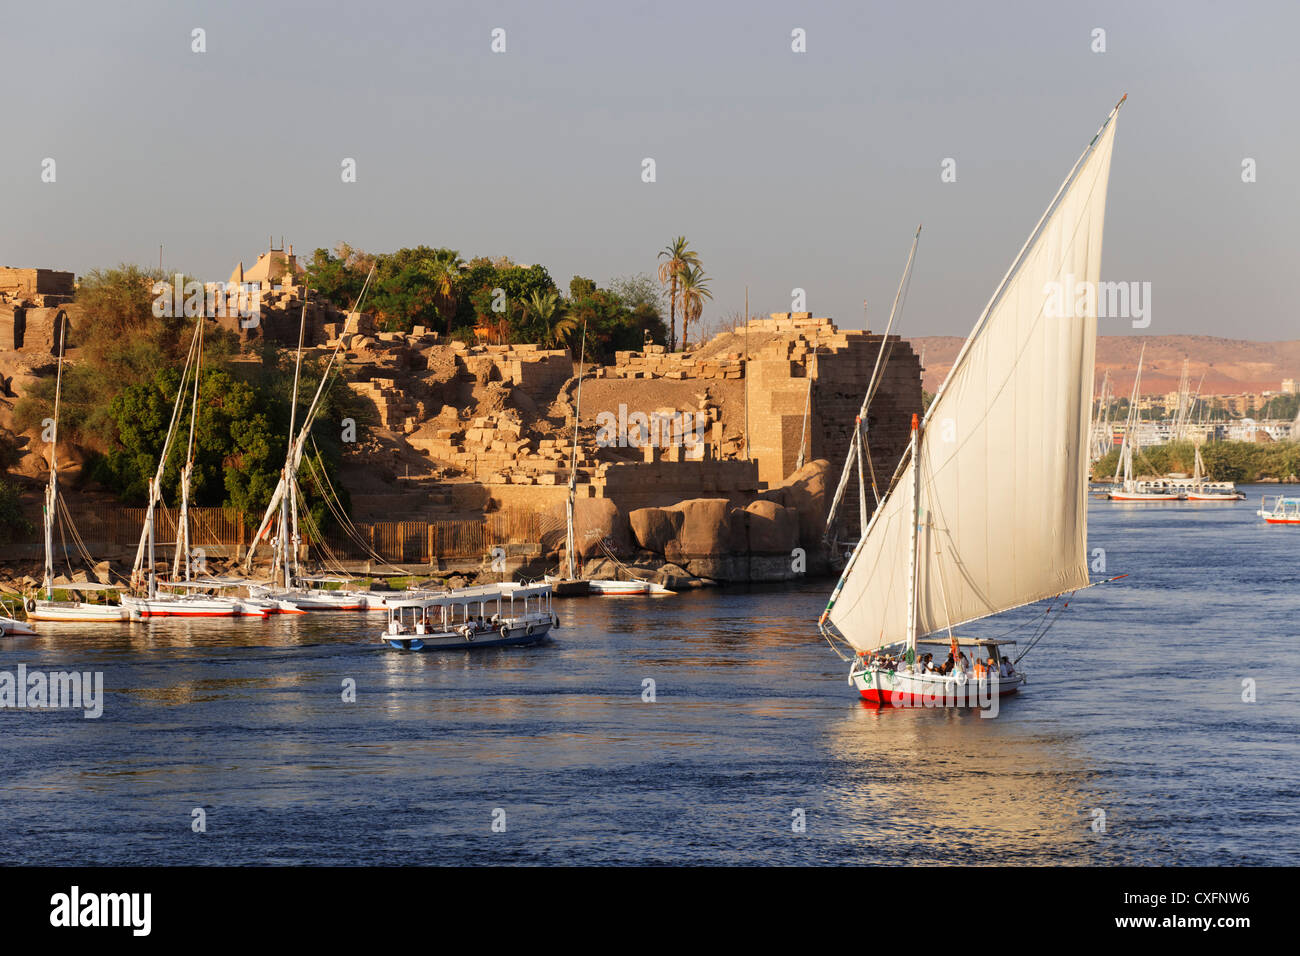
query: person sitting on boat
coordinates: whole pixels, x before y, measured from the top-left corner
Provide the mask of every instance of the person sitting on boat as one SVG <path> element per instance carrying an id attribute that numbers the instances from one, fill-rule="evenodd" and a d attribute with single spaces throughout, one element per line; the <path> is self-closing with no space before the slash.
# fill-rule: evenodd
<path id="1" fill-rule="evenodd" d="M 976 679 L 982 679 L 985 675 L 985 666 L 984 661 L 980 659 L 976 656 L 973 669 L 973 674 Z"/>
<path id="2" fill-rule="evenodd" d="M 1014 668 L 1009 658 L 1003 658 L 1001 664 L 1001 668 L 1000 672 L 1002 677 L 1012 677 L 1014 674 Z"/>
<path id="3" fill-rule="evenodd" d="M 473 625 L 476 631 L 484 631 L 487 627 L 481 614 L 480 614 L 475 617 Z"/>

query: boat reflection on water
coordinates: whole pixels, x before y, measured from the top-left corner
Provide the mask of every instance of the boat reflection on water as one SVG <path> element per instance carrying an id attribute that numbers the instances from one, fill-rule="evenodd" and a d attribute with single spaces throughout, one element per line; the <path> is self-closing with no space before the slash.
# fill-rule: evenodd
<path id="1" fill-rule="evenodd" d="M 880 708 L 864 702 L 827 730 L 826 742 L 832 761 L 840 767 L 825 795 L 844 837 L 871 847 L 869 861 L 884 864 L 1059 864 L 1064 855 L 1078 862 L 1094 862 L 1114 848 L 1102 846 L 1104 817 L 1094 814 L 1098 801 L 1087 764 L 1069 754 L 1069 741 L 1037 733 L 1013 716 L 1018 704 L 1004 701 L 999 718 L 981 718 L 977 710 Z"/>

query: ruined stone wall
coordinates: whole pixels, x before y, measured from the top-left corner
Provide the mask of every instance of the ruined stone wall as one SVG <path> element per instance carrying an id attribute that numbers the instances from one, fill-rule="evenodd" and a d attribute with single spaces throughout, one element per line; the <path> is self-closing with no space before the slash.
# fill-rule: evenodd
<path id="1" fill-rule="evenodd" d="M 58 300 L 54 302 L 39 302 L 40 305 L 48 305 L 70 300 L 75 292 L 75 274 L 71 272 L 43 269 L 28 269 L 5 267 L 0 267 L 0 295 L 12 298 L 34 298 L 38 296 L 50 296 Z"/>
<path id="2" fill-rule="evenodd" d="M 57 347 L 62 327 L 67 323 L 69 339 L 66 345 L 72 348 L 71 327 L 66 310 L 56 307 L 6 306 L 0 306 L 0 349 L 12 349 L 30 353 L 41 352 L 57 354 Z"/>
<path id="3" fill-rule="evenodd" d="M 452 344 L 458 362 L 480 385 L 492 381 L 500 381 L 521 390 L 543 407 L 554 400 L 559 389 L 574 373 L 573 361 L 568 349 L 546 350 L 535 344 L 469 346 L 458 342 Z"/>
<path id="4" fill-rule="evenodd" d="M 759 479 L 773 487 L 794 472 L 802 443 L 805 461 L 820 458 L 828 460 L 837 476 L 848 454 L 855 421 L 882 345 L 889 350 L 881 381 L 868 416 L 867 431 L 870 452 L 878 483 L 886 484 L 908 442 L 911 414 L 922 410 L 920 362 L 907 342 L 894 335 L 889 339 L 863 331 L 839 331 L 830 320 L 803 313 L 787 313 L 749 322 L 747 329 L 764 344 L 749 362 L 751 413 L 751 447 L 759 463 Z M 810 401 L 811 408 L 805 435 L 804 418 Z"/>
<path id="5" fill-rule="evenodd" d="M 634 379 L 664 378 L 671 379 L 739 379 L 743 377 L 743 354 L 739 352 L 730 352 L 705 358 L 696 358 L 695 352 L 669 353 L 663 345 L 650 345 L 643 352 L 631 351 L 620 351 L 615 353 L 615 365 L 608 371 L 612 376 Z"/>

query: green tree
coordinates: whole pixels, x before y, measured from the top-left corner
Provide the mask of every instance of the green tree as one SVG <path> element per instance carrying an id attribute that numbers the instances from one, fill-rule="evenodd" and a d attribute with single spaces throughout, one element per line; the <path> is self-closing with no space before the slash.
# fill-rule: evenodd
<path id="1" fill-rule="evenodd" d="M 0 476 L 0 543 L 9 543 L 17 538 L 29 536 L 34 530 L 32 523 L 27 517 L 23 510 L 20 492 L 17 486 L 6 478 Z"/>
<path id="2" fill-rule="evenodd" d="M 199 411 L 195 426 L 194 461 L 191 483 L 191 502 L 197 506 L 227 506 L 255 515 L 265 508 L 278 481 L 288 446 L 288 395 L 292 378 L 281 369 L 275 379 L 280 385 L 274 389 L 236 378 L 223 369 L 207 368 L 202 373 L 199 391 Z M 180 381 L 180 372 L 168 367 L 159 371 L 152 382 L 127 386 L 109 403 L 116 439 L 115 446 L 94 463 L 94 477 L 116 491 L 125 500 L 141 502 L 147 499 L 148 483 L 156 470 Z M 185 411 L 163 472 L 162 489 L 164 500 L 175 501 L 179 495 L 179 481 L 188 442 L 189 411 Z M 317 442 L 326 458 L 326 474 L 336 472 L 342 447 L 330 439 L 338 430 L 326 406 L 318 420 Z M 300 415 L 315 388 L 308 369 L 300 386 Z M 314 495 L 308 491 L 309 507 L 315 508 Z"/>

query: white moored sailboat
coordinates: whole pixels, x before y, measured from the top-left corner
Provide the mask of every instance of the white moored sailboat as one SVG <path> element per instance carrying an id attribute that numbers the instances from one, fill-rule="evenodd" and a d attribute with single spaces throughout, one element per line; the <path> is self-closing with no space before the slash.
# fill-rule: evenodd
<path id="1" fill-rule="evenodd" d="M 32 621 L 79 623 L 109 623 L 120 622 L 127 619 L 127 612 L 121 605 L 110 603 L 95 603 L 79 600 L 55 600 L 53 570 L 53 531 L 60 504 L 59 495 L 57 458 L 58 450 L 58 426 L 61 398 L 61 385 L 67 326 L 66 320 L 59 324 L 59 344 L 52 434 L 50 444 L 49 477 L 43 514 L 44 524 L 44 564 L 43 597 L 28 598 L 25 604 L 28 619 Z M 73 592 L 118 590 L 112 586 L 87 584 L 60 585 L 61 589 Z"/>
<path id="2" fill-rule="evenodd" d="M 1087 587 L 1087 473 L 1100 263 L 1106 195 L 1116 118 L 1122 99 L 1078 160 L 986 306 L 921 422 L 914 416 L 911 443 L 819 619 L 819 629 L 833 646 L 842 641 L 854 651 L 848 680 L 866 700 L 900 706 L 960 704 L 1015 693 L 1024 679 L 996 642 L 954 636 L 953 629 L 975 620 Z M 973 673 L 938 675 L 923 669 L 916 645 L 931 634 L 941 644 L 976 650 Z M 1056 310 L 1052 291 L 1063 289 L 1093 289 L 1093 294 Z"/>
<path id="3" fill-rule="evenodd" d="M 341 343 L 334 350 L 319 383 L 312 402 L 305 411 L 302 424 L 295 434 L 297 403 L 305 329 L 306 305 L 304 301 L 293 384 L 288 448 L 282 473 L 245 559 L 244 570 L 250 572 L 259 543 L 270 536 L 273 525 L 278 526 L 272 545 L 271 581 L 250 585 L 249 596 L 259 600 L 291 603 L 295 608 L 306 612 L 383 610 L 386 601 L 381 595 L 359 590 L 321 588 L 310 585 L 329 583 L 348 584 L 351 578 L 325 575 L 309 576 L 300 573 L 298 555 L 301 543 L 298 523 L 299 504 L 304 500 L 296 477 L 303 462 L 305 447 L 342 347 Z M 372 267 L 353 312 L 359 308 L 374 271 Z"/>
<path id="4" fill-rule="evenodd" d="M 1131 396 L 1123 440 L 1119 454 L 1111 490 L 1107 496 L 1111 500 L 1135 502 L 1146 501 L 1174 501 L 1182 499 L 1183 493 L 1161 479 L 1151 480 L 1138 480 L 1134 479 L 1133 462 L 1134 450 L 1138 447 L 1137 434 L 1140 418 L 1138 407 L 1145 349 L 1144 343 L 1140 354 Z"/>
<path id="5" fill-rule="evenodd" d="M 1212 481 L 1206 477 L 1199 443 L 1195 448 L 1194 472 L 1191 485 L 1185 493 L 1188 501 L 1217 502 L 1245 500 L 1245 495 L 1237 491 L 1235 483 L 1230 481 L 1224 482 Z"/>
<path id="6" fill-rule="evenodd" d="M 195 415 L 197 411 L 199 367 L 204 319 L 198 317 L 189 353 L 183 370 L 171 421 L 161 450 L 155 475 L 149 482 L 149 496 L 144 525 L 132 572 L 132 584 L 143 584 L 145 595 L 123 595 L 122 604 L 133 621 L 154 617 L 234 617 L 237 609 L 233 602 L 196 594 L 160 591 L 156 571 L 155 515 L 161 496 L 162 478 L 184 405 L 189 374 L 195 375 Z M 187 533 L 183 530 L 188 522 L 183 513 L 178 525 L 176 560 L 178 565 L 183 557 L 188 570 L 189 564 Z M 183 479 L 183 488 L 190 466 L 188 456 Z M 191 426 L 191 448 L 194 419 L 192 415 Z"/>

